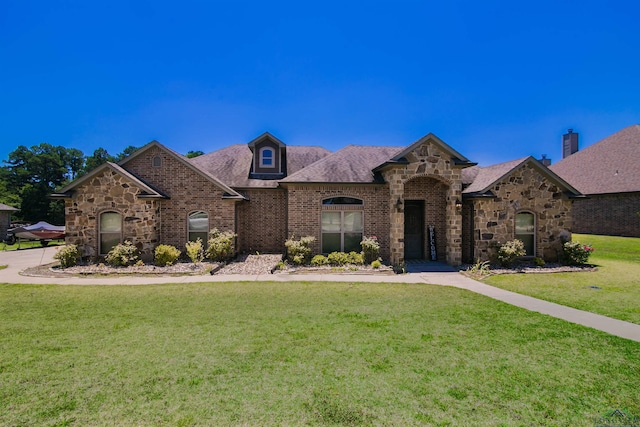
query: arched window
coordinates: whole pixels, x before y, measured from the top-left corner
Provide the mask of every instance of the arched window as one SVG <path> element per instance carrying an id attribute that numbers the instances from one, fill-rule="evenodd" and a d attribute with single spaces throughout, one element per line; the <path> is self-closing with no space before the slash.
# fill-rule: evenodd
<path id="1" fill-rule="evenodd" d="M 152 160 L 152 165 L 154 168 L 158 168 L 162 167 L 162 157 L 160 156 L 154 156 Z"/>
<path id="2" fill-rule="evenodd" d="M 335 197 L 322 200 L 321 229 L 321 234 L 322 240 L 321 245 L 323 253 L 330 253 L 336 251 L 348 252 L 353 251 L 360 252 L 361 248 L 360 244 L 363 234 L 363 200 L 349 197 Z"/>
<path id="3" fill-rule="evenodd" d="M 516 215 L 515 234 L 515 238 L 522 241 L 524 244 L 527 256 L 535 256 L 535 217 L 533 213 L 529 212 L 521 212 Z"/>
<path id="4" fill-rule="evenodd" d="M 206 244 L 208 240 L 209 225 L 208 218 L 208 213 L 201 211 L 197 211 L 192 213 L 188 215 L 188 241 L 195 241 L 199 238 L 202 240 L 203 244 Z"/>
<path id="5" fill-rule="evenodd" d="M 260 150 L 260 167 L 265 167 L 270 168 L 275 167 L 274 150 L 271 148 L 265 147 Z"/>
<path id="6" fill-rule="evenodd" d="M 108 212 L 104 212 L 100 214 L 99 235 L 99 241 L 100 255 L 106 255 L 113 247 L 122 242 L 122 215 L 117 212 L 110 211 Z"/>

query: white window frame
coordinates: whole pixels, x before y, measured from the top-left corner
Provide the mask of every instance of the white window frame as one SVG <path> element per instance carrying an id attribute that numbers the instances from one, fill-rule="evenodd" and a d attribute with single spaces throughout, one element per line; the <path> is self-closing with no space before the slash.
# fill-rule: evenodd
<path id="1" fill-rule="evenodd" d="M 191 233 L 204 233 L 200 230 L 193 230 L 191 227 L 191 220 L 193 215 L 200 214 L 205 214 L 206 218 L 207 225 L 205 233 L 206 234 L 203 240 L 203 245 L 206 245 L 207 241 L 208 233 L 210 229 L 209 224 L 209 215 L 206 211 L 200 210 L 190 212 L 187 216 L 187 241 L 196 241 L 197 239 L 192 240 Z"/>
<path id="2" fill-rule="evenodd" d="M 527 253 L 526 256 L 536 256 L 537 246 L 537 232 L 536 234 L 537 226 L 537 219 L 535 213 L 530 211 L 523 210 L 516 213 L 514 220 L 514 238 L 518 240 L 518 236 L 533 236 L 533 246 L 531 254 Z M 523 214 L 532 215 L 533 221 L 532 229 L 530 232 L 518 233 L 517 224 L 518 216 Z"/>
<path id="3" fill-rule="evenodd" d="M 100 256 L 107 255 L 109 251 L 104 252 L 102 251 L 103 241 L 103 235 L 119 235 L 119 243 L 123 243 L 123 216 L 121 212 L 111 210 L 107 210 L 100 213 L 98 218 L 99 222 L 98 227 L 98 252 Z M 119 231 L 103 231 L 103 214 L 115 214 L 119 215 L 120 223 L 120 227 Z"/>
<path id="4" fill-rule="evenodd" d="M 322 206 L 320 217 L 320 248 L 323 254 L 328 254 L 324 250 L 324 246 L 325 234 L 340 234 L 340 246 L 339 251 L 345 252 L 345 234 L 360 234 L 360 241 L 364 236 L 364 223 L 365 219 L 364 214 L 364 201 L 360 198 L 349 196 L 336 196 L 321 200 Z M 340 227 L 339 231 L 323 231 L 323 215 L 326 213 L 340 213 Z M 345 214 L 349 213 L 359 213 L 361 227 L 360 231 L 349 231 L 345 230 Z M 353 199 L 359 201 L 359 203 L 351 204 L 346 203 L 328 204 L 324 202 L 333 199 L 341 199 L 344 198 Z"/>
<path id="5" fill-rule="evenodd" d="M 275 168 L 276 166 L 275 155 L 275 149 L 271 147 L 264 147 L 260 149 L 259 153 L 260 161 L 259 159 L 259 164 L 261 168 Z M 269 158 L 271 161 L 271 165 L 269 165 L 265 164 L 265 158 Z M 271 157 L 265 157 L 265 152 L 267 152 L 268 150 L 271 154 Z"/>

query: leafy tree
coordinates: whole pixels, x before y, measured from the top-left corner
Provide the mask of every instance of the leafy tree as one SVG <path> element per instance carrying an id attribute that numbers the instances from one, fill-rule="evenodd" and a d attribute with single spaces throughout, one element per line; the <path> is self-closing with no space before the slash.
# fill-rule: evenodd
<path id="1" fill-rule="evenodd" d="M 106 162 L 115 162 L 116 158 L 108 153 L 106 149 L 100 147 L 95 150 L 92 155 L 85 158 L 85 162 L 83 170 L 83 174 L 89 172 Z"/>
<path id="2" fill-rule="evenodd" d="M 186 155 L 187 158 L 194 158 L 203 155 L 204 153 L 203 151 L 197 150 L 196 151 L 190 150 L 192 151 L 188 151 Z"/>
<path id="3" fill-rule="evenodd" d="M 61 146 L 56 146 L 46 143 L 30 147 L 20 146 L 8 155 L 6 171 L 2 173 L 6 176 L 5 186 L 8 192 L 14 196 L 18 195 L 21 199 L 19 216 L 28 221 L 46 220 L 55 224 L 64 224 L 64 215 L 61 201 L 53 200 L 48 197 L 57 188 L 76 176 L 80 171 L 83 157 L 81 151 L 76 149 L 67 149 Z"/>
<path id="4" fill-rule="evenodd" d="M 139 149 L 139 147 L 131 146 L 132 145 L 128 146 L 120 153 L 115 157 L 115 161 L 118 162 L 122 160 L 132 154 Z"/>

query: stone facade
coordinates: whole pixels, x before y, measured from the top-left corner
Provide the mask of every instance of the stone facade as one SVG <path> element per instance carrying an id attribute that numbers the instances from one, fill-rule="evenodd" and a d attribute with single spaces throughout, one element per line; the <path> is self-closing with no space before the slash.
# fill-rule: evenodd
<path id="1" fill-rule="evenodd" d="M 492 190 L 496 198 L 481 198 L 472 200 L 473 206 L 473 231 L 474 247 L 473 260 L 488 260 L 493 258 L 499 245 L 515 238 L 515 215 L 520 212 L 529 212 L 534 214 L 536 235 L 535 248 L 535 255 L 548 261 L 553 261 L 557 259 L 562 250 L 562 239 L 568 239 L 572 228 L 571 209 L 572 201 L 565 196 L 560 189 L 527 163 L 492 186 Z"/>
<path id="2" fill-rule="evenodd" d="M 589 195 L 588 198 L 575 200 L 573 206 L 573 232 L 579 233 L 636 237 L 640 237 L 640 192 L 632 193 L 600 194 Z"/>
<path id="3" fill-rule="evenodd" d="M 382 172 L 385 180 L 389 186 L 389 205 L 395 207 L 398 200 L 405 202 L 405 184 L 409 181 L 420 177 L 424 177 L 439 181 L 446 188 L 445 195 L 438 210 L 437 215 L 444 218 L 444 239 L 439 239 L 444 245 L 445 262 L 454 265 L 461 265 L 462 255 L 462 215 L 456 208 L 456 201 L 461 199 L 462 180 L 461 175 L 461 168 L 454 165 L 449 154 L 445 153 L 435 142 L 428 140 L 406 155 L 409 164 L 392 166 Z M 393 263 L 400 263 L 404 261 L 404 212 L 400 209 L 394 208 L 389 210 L 390 220 L 390 258 Z M 430 190 L 424 188 L 425 194 Z M 419 197 L 414 191 L 414 197 Z M 409 184 L 410 190 L 413 185 Z"/>
<path id="4" fill-rule="evenodd" d="M 151 259 L 155 246 L 159 243 L 160 207 L 157 200 L 138 198 L 139 189 L 133 182 L 109 169 L 76 188 L 72 198 L 66 199 L 65 203 L 66 227 L 66 244 L 75 244 L 79 247 L 83 256 L 93 258 L 99 256 L 99 222 L 100 214 L 104 212 L 119 212 L 122 216 L 122 240 L 129 240 L 139 249 L 145 259 Z"/>
<path id="5" fill-rule="evenodd" d="M 285 189 L 254 189 L 240 191 L 249 200 L 238 203 L 238 223 L 237 230 L 239 251 L 249 253 L 259 252 L 264 253 L 282 253 L 284 243 L 287 238 L 287 205 Z"/>
<path id="6" fill-rule="evenodd" d="M 312 246 L 313 254 L 321 253 L 321 225 L 322 199 L 342 196 L 363 199 L 363 236 L 377 236 L 381 250 L 380 254 L 384 261 L 389 261 L 389 193 L 387 185 L 367 184 L 340 185 L 336 184 L 287 184 L 288 237 L 314 236 L 316 240 Z"/>

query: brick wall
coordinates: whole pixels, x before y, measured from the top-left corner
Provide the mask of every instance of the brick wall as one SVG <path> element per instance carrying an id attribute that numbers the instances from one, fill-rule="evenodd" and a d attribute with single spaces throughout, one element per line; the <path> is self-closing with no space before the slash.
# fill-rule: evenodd
<path id="1" fill-rule="evenodd" d="M 287 197 L 284 189 L 253 189 L 242 191 L 242 194 L 248 197 L 250 201 L 244 201 L 238 204 L 237 208 L 238 218 L 238 247 L 241 252 L 253 253 L 257 251 L 264 253 L 284 253 L 284 243 L 287 238 Z"/>
<path id="2" fill-rule="evenodd" d="M 404 186 L 404 196 L 405 202 L 409 200 L 424 200 L 424 232 L 423 253 L 425 259 L 430 259 L 430 252 L 428 234 L 428 225 L 435 225 L 436 245 L 438 260 L 444 260 L 446 252 L 446 237 L 447 233 L 446 224 L 446 205 L 447 185 L 436 179 L 423 176 L 412 179 L 406 182 Z"/>
<path id="3" fill-rule="evenodd" d="M 590 195 L 588 199 L 578 199 L 573 201 L 573 231 L 577 233 L 640 237 L 640 193 L 620 193 L 622 194 L 599 195 Z"/>
<path id="4" fill-rule="evenodd" d="M 188 215 L 195 211 L 203 211 L 209 214 L 209 228 L 217 228 L 223 231 L 236 231 L 235 216 L 235 201 L 222 199 L 223 191 L 209 180 L 178 160 L 171 154 L 166 152 L 158 147 L 151 147 L 143 153 L 131 159 L 123 167 L 170 197 L 168 200 L 162 200 L 160 218 L 159 243 L 173 245 L 183 250 L 188 238 L 187 223 Z M 155 156 L 160 156 L 162 162 L 160 167 L 153 167 L 152 163 Z"/>
<path id="5" fill-rule="evenodd" d="M 562 238 L 569 238 L 572 227 L 571 212 L 571 202 L 556 185 L 550 182 L 529 165 L 525 164 L 496 184 L 491 189 L 497 197 L 489 199 L 474 199 L 474 237 L 475 245 L 473 259 L 489 260 L 493 258 L 499 245 L 515 238 L 515 217 L 518 212 L 525 211 L 533 213 L 535 217 L 536 233 L 536 255 L 548 261 L 556 260 L 562 249 Z"/>
<path id="6" fill-rule="evenodd" d="M 385 261 L 389 261 L 389 191 L 387 185 L 337 185 L 311 184 L 307 185 L 289 184 L 287 202 L 289 218 L 287 232 L 288 237 L 294 235 L 298 238 L 302 236 L 314 236 L 316 240 L 312 247 L 314 255 L 320 253 L 322 199 L 341 196 L 358 198 L 364 200 L 363 211 L 363 232 L 365 236 L 376 236 L 380 244 L 381 256 Z"/>

